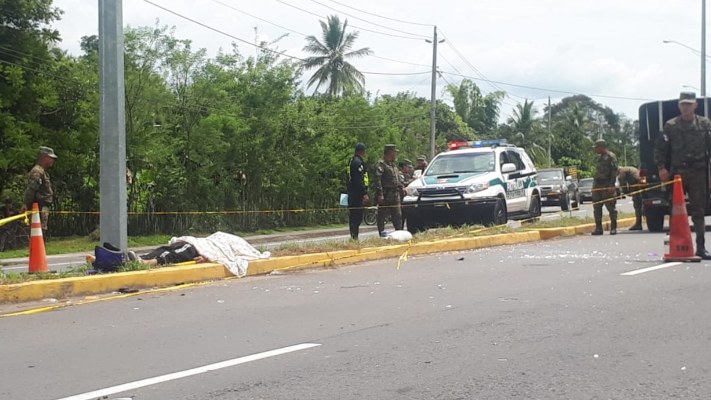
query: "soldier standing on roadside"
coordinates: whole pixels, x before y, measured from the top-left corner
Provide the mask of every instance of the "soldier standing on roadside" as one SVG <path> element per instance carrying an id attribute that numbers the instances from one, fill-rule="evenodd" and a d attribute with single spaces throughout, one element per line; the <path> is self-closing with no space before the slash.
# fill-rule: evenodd
<path id="1" fill-rule="evenodd" d="M 406 159 L 399 163 L 400 173 L 400 177 L 404 187 L 407 187 L 414 179 L 414 170 L 413 165 L 411 161 Z"/>
<path id="2" fill-rule="evenodd" d="M 428 165 L 426 156 L 422 155 L 421 155 L 416 158 L 417 163 L 417 166 L 414 171 L 419 170 L 424 174 L 424 172 Z"/>
<path id="3" fill-rule="evenodd" d="M 620 167 L 618 170 L 618 178 L 620 187 L 625 194 L 641 190 L 640 184 L 641 180 L 639 169 L 632 167 Z M 636 220 L 635 224 L 628 229 L 631 231 L 642 231 L 642 211 L 643 205 L 641 193 L 637 193 L 632 196 Z"/>
<path id="4" fill-rule="evenodd" d="M 363 220 L 364 204 L 369 200 L 368 195 L 368 185 L 367 168 L 364 160 L 366 153 L 366 146 L 362 142 L 355 145 L 355 154 L 349 164 L 348 195 L 349 223 L 350 235 L 353 240 L 358 240 L 359 232 L 359 226 Z"/>
<path id="5" fill-rule="evenodd" d="M 405 188 L 400 180 L 400 175 L 397 165 L 395 161 L 397 156 L 398 151 L 395 145 L 389 144 L 384 146 L 384 157 L 376 164 L 373 186 L 378 206 L 377 224 L 380 236 L 385 238 L 385 219 L 387 214 L 390 214 L 395 230 L 403 230 L 401 207 L 401 197 Z"/>
<path id="6" fill-rule="evenodd" d="M 663 135 L 657 143 L 655 150 L 654 158 L 658 168 L 661 181 L 668 182 L 673 175 L 681 175 L 684 190 L 688 193 L 688 211 L 692 218 L 696 235 L 696 255 L 705 260 L 711 259 L 711 255 L 705 248 L 705 211 L 708 195 L 707 191 L 708 157 L 711 152 L 711 120 L 694 114 L 697 106 L 695 93 L 690 92 L 681 92 L 679 102 L 680 115 L 666 122 L 663 131 Z"/>
<path id="7" fill-rule="evenodd" d="M 607 209 L 611 219 L 610 235 L 616 235 L 617 221 L 616 200 L 615 198 L 616 194 L 615 183 L 618 173 L 618 168 L 616 156 L 608 150 L 604 140 L 599 140 L 595 142 L 594 150 L 598 156 L 593 184 L 593 191 L 592 196 L 594 212 L 594 217 L 596 226 L 591 235 L 603 235 L 602 220 L 602 214 L 603 204 Z"/>
<path id="8" fill-rule="evenodd" d="M 49 211 L 49 207 L 53 202 L 53 190 L 47 170 L 53 166 L 57 157 L 52 148 L 40 146 L 36 165 L 32 169 L 28 175 L 28 182 L 25 194 L 24 205 L 26 210 L 32 210 L 33 203 L 38 203 L 43 230 L 47 229 Z"/>

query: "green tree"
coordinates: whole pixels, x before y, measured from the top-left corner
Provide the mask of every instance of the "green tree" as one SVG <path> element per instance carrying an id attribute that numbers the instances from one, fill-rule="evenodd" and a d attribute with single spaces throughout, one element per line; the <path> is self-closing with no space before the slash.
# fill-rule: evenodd
<path id="1" fill-rule="evenodd" d="M 303 65 L 306 70 L 318 68 L 308 81 L 308 88 L 316 84 L 315 92 L 323 85 L 329 86 L 326 93 L 334 97 L 351 93 L 364 93 L 365 76 L 348 61 L 350 60 L 374 54 L 368 47 L 352 51 L 360 32 L 347 32 L 348 21 L 341 22 L 338 16 L 333 15 L 328 17 L 327 22 L 320 21 L 322 32 L 322 41 L 314 36 L 306 37 L 307 44 L 303 50 L 314 55 L 305 60 Z"/>
<path id="2" fill-rule="evenodd" d="M 500 109 L 500 104 L 506 94 L 500 91 L 492 92 L 485 95 L 481 92 L 480 88 L 472 81 L 468 79 L 463 79 L 459 86 L 453 85 L 447 86 L 446 90 L 452 95 L 454 104 L 454 109 L 464 122 L 479 135 L 491 135 L 497 128 Z"/>

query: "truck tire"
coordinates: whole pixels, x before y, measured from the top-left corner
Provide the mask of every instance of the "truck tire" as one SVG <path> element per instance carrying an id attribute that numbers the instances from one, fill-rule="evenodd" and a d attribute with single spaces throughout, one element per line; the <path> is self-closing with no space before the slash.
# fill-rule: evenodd
<path id="1" fill-rule="evenodd" d="M 645 213 L 647 227 L 650 232 L 662 232 L 664 227 L 664 221 L 665 213 L 661 210 L 646 210 Z"/>
<path id="2" fill-rule="evenodd" d="M 421 232 L 425 230 L 424 221 L 420 217 L 412 215 L 408 215 L 406 220 L 407 230 L 413 235 Z"/>
<path id="3" fill-rule="evenodd" d="M 502 199 L 498 199 L 491 208 L 489 217 L 487 217 L 486 224 L 492 226 L 503 225 L 507 223 L 508 219 L 505 201 Z"/>

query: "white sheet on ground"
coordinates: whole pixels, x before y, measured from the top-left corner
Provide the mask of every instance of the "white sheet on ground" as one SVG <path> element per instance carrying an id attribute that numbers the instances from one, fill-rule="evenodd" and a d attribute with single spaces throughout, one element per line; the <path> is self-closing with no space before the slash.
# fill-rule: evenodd
<path id="1" fill-rule="evenodd" d="M 170 241 L 171 244 L 175 242 L 181 241 L 189 243 L 194 246 L 199 254 L 207 259 L 211 262 L 223 264 L 234 274 L 240 277 L 247 275 L 248 263 L 251 260 L 271 258 L 271 252 L 260 252 L 241 237 L 222 232 L 217 232 L 205 238 L 198 238 L 191 236 L 174 237 Z"/>

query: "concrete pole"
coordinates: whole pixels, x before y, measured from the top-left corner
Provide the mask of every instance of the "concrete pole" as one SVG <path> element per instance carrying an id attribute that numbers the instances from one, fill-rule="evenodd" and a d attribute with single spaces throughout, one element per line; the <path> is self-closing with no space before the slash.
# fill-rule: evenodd
<path id="1" fill-rule="evenodd" d="M 100 222 L 101 243 L 107 242 L 123 250 L 127 250 L 127 210 L 126 165 L 125 114 L 124 58 L 124 43 L 122 13 L 122 0 L 98 0 L 99 8 L 100 98 Z"/>
<path id="2" fill-rule="evenodd" d="M 548 167 L 550 168 L 552 165 L 552 156 L 551 152 L 552 142 L 552 123 L 551 125 L 552 116 L 551 99 L 549 95 L 548 100 L 548 135 L 549 133 L 548 142 Z"/>
<path id="3" fill-rule="evenodd" d="M 701 39 L 701 84 L 700 93 L 704 100 L 704 116 L 707 117 L 709 116 L 708 109 L 708 102 L 706 98 L 706 0 L 702 0 Z"/>
<path id="4" fill-rule="evenodd" d="M 434 30 L 434 34 L 432 43 L 433 45 L 432 77 L 431 88 L 431 107 L 430 114 L 431 120 L 430 127 L 431 132 L 430 161 L 435 157 L 436 133 L 436 94 L 437 72 L 437 44 L 438 46 L 437 29 L 435 25 Z"/>

